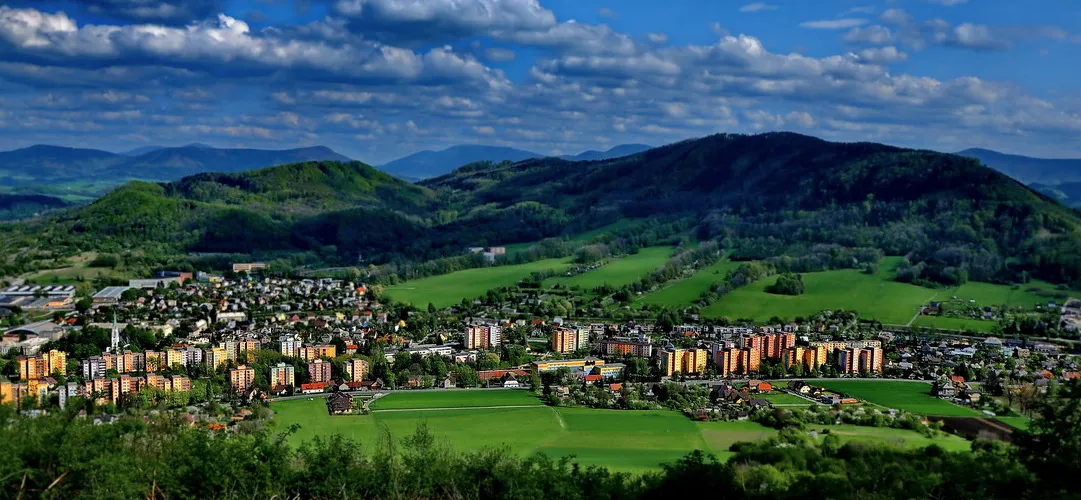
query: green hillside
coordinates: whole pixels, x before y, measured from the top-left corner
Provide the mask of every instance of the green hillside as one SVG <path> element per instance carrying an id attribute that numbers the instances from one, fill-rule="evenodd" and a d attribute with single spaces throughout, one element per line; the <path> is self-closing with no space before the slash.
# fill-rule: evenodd
<path id="1" fill-rule="evenodd" d="M 624 158 L 586 163 L 549 158 L 497 164 L 476 164 L 414 186 L 358 162 L 305 162 L 238 174 L 201 174 L 166 184 L 132 183 L 94 203 L 38 222 L 3 229 L 12 235 L 0 248 L 18 256 L 48 240 L 48 251 L 68 255 L 84 251 L 147 252 L 182 256 L 192 251 L 266 255 L 304 255 L 304 260 L 332 265 L 415 262 L 460 254 L 468 246 L 511 245 L 620 225 L 621 220 L 638 219 L 635 231 L 624 231 L 619 245 L 642 248 L 679 234 L 719 241 L 735 261 L 804 255 L 820 244 L 873 248 L 887 255 L 907 255 L 907 263 L 897 274 L 899 281 L 955 286 L 970 281 L 1025 281 L 1029 275 L 1055 283 L 1081 284 L 1081 221 L 1077 213 L 968 158 L 866 143 L 839 144 L 790 133 L 771 133 L 751 136 L 724 134 L 669 145 Z M 645 235 L 652 227 L 676 221 L 663 236 Z M 523 246 L 512 246 L 514 257 L 524 254 Z"/>

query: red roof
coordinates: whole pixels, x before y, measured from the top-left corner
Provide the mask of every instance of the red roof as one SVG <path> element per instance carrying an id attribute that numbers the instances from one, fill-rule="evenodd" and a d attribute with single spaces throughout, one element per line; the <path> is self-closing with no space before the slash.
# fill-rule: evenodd
<path id="1" fill-rule="evenodd" d="M 965 383 L 965 378 L 960 376 L 951 376 L 951 381 L 955 383 Z"/>
<path id="2" fill-rule="evenodd" d="M 481 380 L 486 380 L 502 378 L 504 376 L 509 373 L 516 376 L 523 377 L 529 376 L 529 372 L 524 370 L 512 369 L 503 369 L 501 370 L 487 370 L 479 371 L 478 375 Z"/>
<path id="3" fill-rule="evenodd" d="M 602 380 L 602 376 L 600 375 L 585 375 L 584 379 L 586 383 L 587 382 L 596 382 Z"/>
<path id="4" fill-rule="evenodd" d="M 1071 372 L 1065 372 L 1062 374 L 1063 378 L 1068 380 L 1081 378 L 1081 372 L 1073 371 L 1069 371 Z"/>
<path id="5" fill-rule="evenodd" d="M 347 385 L 350 389 L 354 389 L 366 387 L 371 384 L 362 381 L 360 382 L 348 382 Z"/>
<path id="6" fill-rule="evenodd" d="M 1049 379 L 1053 379 L 1054 377 L 1053 373 L 1048 370 L 1044 369 L 1040 373 L 1044 378 Z"/>
<path id="7" fill-rule="evenodd" d="M 319 382 L 315 383 L 307 383 L 301 385 L 301 391 L 312 390 L 322 390 L 326 388 L 328 384 L 325 382 Z"/>
<path id="8" fill-rule="evenodd" d="M 613 391 L 618 391 L 622 389 L 623 385 L 622 383 L 612 383 L 614 384 L 610 384 L 609 389 Z"/>

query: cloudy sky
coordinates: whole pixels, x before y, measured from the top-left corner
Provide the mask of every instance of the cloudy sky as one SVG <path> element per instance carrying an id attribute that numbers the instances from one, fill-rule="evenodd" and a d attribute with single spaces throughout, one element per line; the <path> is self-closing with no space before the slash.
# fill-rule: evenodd
<path id="1" fill-rule="evenodd" d="M 548 154 L 572 153 L 630 142 L 660 144 L 716 132 L 798 131 L 836 140 L 868 140 L 947 151 L 976 147 L 1052 157 L 1081 156 L 1081 13 L 1076 0 L 667 0 L 5 0 L 0 7 L 0 150 L 44 143 L 120 151 L 147 145 L 178 145 L 196 141 L 222 147 L 280 148 L 321 144 L 372 164 L 415 151 L 465 143 L 510 145 Z"/>

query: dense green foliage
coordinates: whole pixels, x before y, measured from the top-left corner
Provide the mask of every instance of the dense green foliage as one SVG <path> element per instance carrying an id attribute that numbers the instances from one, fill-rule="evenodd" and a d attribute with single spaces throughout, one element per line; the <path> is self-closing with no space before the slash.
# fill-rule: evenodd
<path id="1" fill-rule="evenodd" d="M 1076 383 L 1040 404 L 1040 418 L 1033 421 L 1030 434 L 1022 434 L 1016 448 L 1000 443 L 976 442 L 971 452 L 948 452 L 936 446 L 918 449 L 902 449 L 888 445 L 844 441 L 829 433 L 820 442 L 797 429 L 783 429 L 777 436 L 758 443 L 736 443 L 727 463 L 697 451 L 655 473 L 642 475 L 616 474 L 599 467 L 583 467 L 537 455 L 522 459 L 502 448 L 469 453 L 455 452 L 423 426 L 407 439 L 365 447 L 347 438 L 314 439 L 294 449 L 285 438 L 254 425 L 237 426 L 236 432 L 212 432 L 165 417 L 125 418 L 110 425 L 98 425 L 63 411 L 35 418 L 16 416 L 9 406 L 0 407 L 0 455 L 0 490 L 13 497 L 73 498 L 271 498 L 560 498 L 575 499 L 692 497 L 706 491 L 719 498 L 1076 498 L 1075 478 L 1081 471 L 1081 428 L 1078 424 L 1081 390 Z"/>
<path id="2" fill-rule="evenodd" d="M 784 273 L 779 275 L 775 283 L 767 288 L 767 292 L 782 295 L 790 295 L 794 296 L 803 294 L 805 290 L 805 286 L 802 279 L 802 275 L 790 273 Z"/>
<path id="3" fill-rule="evenodd" d="M 715 240 L 738 261 L 785 256 L 801 259 L 823 244 L 907 257 L 907 267 L 900 275 L 913 283 L 1026 282 L 1031 275 L 1054 283 L 1081 284 L 1080 220 L 1077 213 L 968 158 L 866 143 L 838 144 L 785 132 L 751 136 L 719 135 L 670 145 L 623 158 L 585 163 L 548 158 L 509 164 L 479 164 L 412 186 L 358 163 L 301 163 L 241 174 L 203 174 L 165 185 L 132 184 L 89 206 L 15 231 L 42 244 L 114 251 L 157 249 L 177 254 L 188 251 L 256 254 L 262 256 L 302 254 L 333 265 L 421 261 L 460 254 L 465 247 L 529 242 L 581 232 L 631 217 L 687 222 L 699 240 Z M 603 256 L 606 248 L 590 248 L 578 256 L 584 261 Z M 829 268 L 852 268 L 857 264 L 830 262 Z M 798 267 L 777 266 L 779 271 L 806 272 Z"/>

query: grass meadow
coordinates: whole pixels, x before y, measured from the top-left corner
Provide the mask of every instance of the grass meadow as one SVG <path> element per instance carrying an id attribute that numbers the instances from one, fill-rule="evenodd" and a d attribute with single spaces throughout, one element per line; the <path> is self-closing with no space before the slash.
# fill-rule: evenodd
<path id="1" fill-rule="evenodd" d="M 983 416 L 981 412 L 938 399 L 930 395 L 931 384 L 917 382 L 879 380 L 816 380 L 813 384 L 878 405 L 902 410 L 926 416 Z"/>
<path id="2" fill-rule="evenodd" d="M 550 278 L 544 282 L 544 286 L 552 286 L 557 284 L 566 287 L 576 287 L 586 290 L 592 289 L 606 284 L 616 287 L 627 285 L 637 281 L 649 273 L 661 267 L 672 256 L 673 247 L 649 247 L 641 249 L 637 254 L 623 256 L 612 259 L 600 267 L 575 276 Z"/>
<path id="3" fill-rule="evenodd" d="M 568 259 L 546 259 L 524 264 L 488 267 L 464 270 L 437 276 L 404 282 L 398 285 L 387 287 L 386 294 L 395 301 L 409 303 L 419 307 L 424 307 L 430 303 L 439 308 L 447 307 L 460 303 L 462 299 L 472 299 L 482 296 L 490 289 L 514 285 L 519 281 L 534 272 L 549 270 L 562 271 L 568 263 Z"/>
<path id="4" fill-rule="evenodd" d="M 604 466 L 616 471 L 643 472 L 657 469 L 660 464 L 673 462 L 693 450 L 708 451 L 723 459 L 731 455 L 729 449 L 735 442 L 760 440 L 775 435 L 777 431 L 752 422 L 695 422 L 674 411 L 634 411 L 552 407 L 452 409 L 429 411 L 374 411 L 371 415 L 329 416 L 323 398 L 273 402 L 270 407 L 275 413 L 275 430 L 283 431 L 298 426 L 288 439 L 294 446 L 315 438 L 339 434 L 359 441 L 362 446 L 374 447 L 388 439 L 396 440 L 408 437 L 423 423 L 437 437 L 458 450 L 473 451 L 502 446 L 521 455 L 544 453 L 552 457 L 573 456 L 578 464 Z M 395 394 L 378 400 L 373 409 L 384 403 L 408 404 L 495 406 L 525 401 L 517 391 L 454 391 L 449 398 L 437 398 L 438 393 Z M 843 439 L 887 442 L 903 446 L 921 446 L 935 442 L 949 449 L 967 449 L 967 442 L 954 436 L 941 436 L 931 440 L 911 431 L 850 426 L 828 426 Z M 396 396 L 408 396 L 393 403 Z"/>
<path id="5" fill-rule="evenodd" d="M 729 271 L 738 267 L 740 263 L 723 259 L 703 269 L 691 276 L 675 282 L 664 288 L 641 298 L 639 302 L 643 304 L 676 307 L 688 305 L 694 302 L 713 285 L 725 279 Z"/>
<path id="6" fill-rule="evenodd" d="M 404 392 L 392 393 L 373 402 L 369 407 L 373 410 L 409 409 L 437 408 L 465 408 L 469 407 L 542 405 L 541 401 L 534 393 L 524 390 L 470 390 L 464 389 L 449 391 Z"/>

